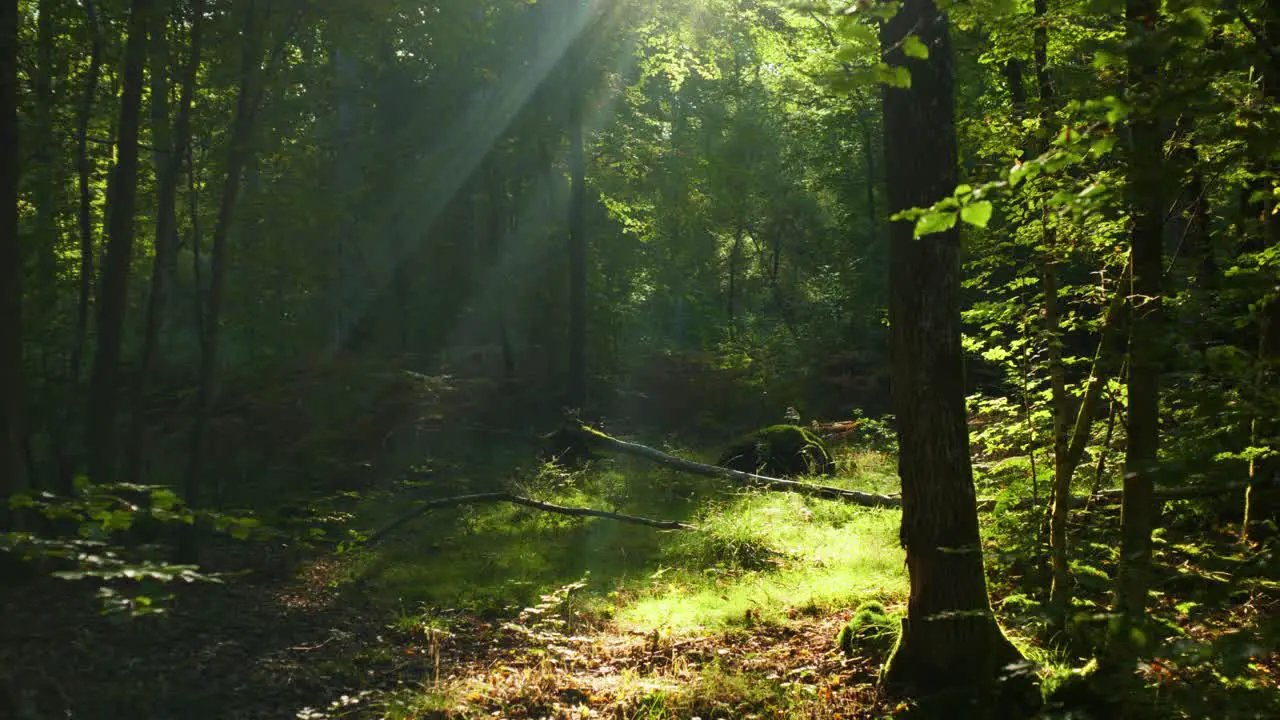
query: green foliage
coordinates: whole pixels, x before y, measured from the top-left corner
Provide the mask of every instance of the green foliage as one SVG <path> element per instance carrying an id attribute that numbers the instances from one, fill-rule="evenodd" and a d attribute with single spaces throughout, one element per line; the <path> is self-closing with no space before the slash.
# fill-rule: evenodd
<path id="1" fill-rule="evenodd" d="M 98 595 L 105 613 L 123 613 L 132 616 L 163 612 L 160 602 L 168 597 L 155 595 L 176 582 L 222 582 L 219 575 L 202 572 L 196 566 L 170 563 L 154 559 L 156 547 L 138 544 L 137 531 L 148 528 L 170 529 L 178 525 L 199 523 L 238 540 L 261 539 L 268 533 L 259 520 L 249 515 L 207 511 L 191 511 L 169 488 L 125 483 L 91 484 L 81 478 L 76 482 L 77 496 L 65 499 L 48 493 L 10 496 L 9 508 L 26 513 L 37 513 L 54 528 L 73 527 L 74 532 L 53 535 L 19 531 L 0 533 L 0 551 L 27 562 L 54 568 L 52 576 L 66 580 L 91 581 L 98 585 Z"/>

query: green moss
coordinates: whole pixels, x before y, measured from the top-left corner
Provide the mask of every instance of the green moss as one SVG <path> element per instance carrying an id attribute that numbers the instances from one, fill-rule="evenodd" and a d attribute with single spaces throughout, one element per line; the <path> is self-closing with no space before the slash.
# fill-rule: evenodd
<path id="1" fill-rule="evenodd" d="M 823 441 L 805 428 L 794 425 L 779 424 L 767 427 L 749 434 L 732 443 L 720 457 L 719 464 L 730 469 L 779 477 L 810 475 L 829 475 L 834 473 L 835 465 Z"/>
<path id="2" fill-rule="evenodd" d="M 854 615 L 838 634 L 836 640 L 840 649 L 845 656 L 850 658 L 860 654 L 877 658 L 886 656 L 897 639 L 897 620 L 887 615 L 883 606 L 877 602 L 867 602 L 859 606 Z"/>

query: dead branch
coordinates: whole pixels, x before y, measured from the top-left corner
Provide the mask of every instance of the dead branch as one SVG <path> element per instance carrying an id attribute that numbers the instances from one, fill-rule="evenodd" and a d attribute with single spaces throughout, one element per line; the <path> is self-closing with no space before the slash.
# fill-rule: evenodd
<path id="1" fill-rule="evenodd" d="M 567 424 L 565 429 L 591 444 L 601 448 L 639 457 L 686 472 L 711 477 L 720 477 L 737 481 L 751 487 L 758 487 L 841 501 L 868 507 L 900 507 L 901 501 L 899 497 L 875 494 L 829 486 L 768 477 L 678 458 L 647 446 L 617 439 L 586 425 Z"/>
<path id="2" fill-rule="evenodd" d="M 901 498 L 895 495 L 879 495 L 829 486 L 772 478 L 682 459 L 641 444 L 620 440 L 588 426 L 569 424 L 566 429 L 593 445 L 646 459 L 680 470 L 705 476 L 729 478 L 752 486 L 841 501 L 868 507 L 901 507 Z M 1218 496 L 1244 487 L 1245 483 L 1229 483 L 1225 485 L 1156 489 L 1155 498 L 1157 502 Z M 1102 490 L 1092 495 L 1072 496 L 1069 508 L 1076 509 L 1085 507 L 1089 502 L 1109 504 L 1121 502 L 1123 493 L 1120 488 Z M 978 498 L 977 505 L 978 512 L 991 512 L 999 502 L 993 498 Z M 1024 499 L 1010 504 L 1012 509 L 1026 509 L 1033 506 L 1031 499 Z"/>
<path id="3" fill-rule="evenodd" d="M 476 504 L 506 502 L 525 506 L 549 512 L 581 517 L 595 517 L 648 526 L 668 530 L 695 530 L 695 526 L 675 521 L 665 521 L 588 508 L 562 506 L 504 492 L 493 492 L 443 498 L 427 501 L 392 521 L 372 534 L 364 541 L 371 546 L 402 525 L 432 510 L 468 504 Z"/>

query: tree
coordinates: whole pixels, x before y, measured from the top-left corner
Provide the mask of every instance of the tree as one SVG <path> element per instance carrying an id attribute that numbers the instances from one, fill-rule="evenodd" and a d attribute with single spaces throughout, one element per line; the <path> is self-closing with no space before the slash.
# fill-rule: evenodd
<path id="1" fill-rule="evenodd" d="M 222 308 L 225 295 L 229 236 L 242 181 L 242 174 L 251 153 L 250 143 L 257 106 L 257 85 L 261 63 L 259 44 L 261 31 L 255 0 L 248 0 L 241 33 L 244 42 L 239 77 L 239 86 L 228 152 L 226 183 L 222 193 L 212 240 L 211 275 L 203 326 L 197 329 L 201 336 L 201 348 L 195 422 L 188 454 L 183 499 L 190 507 L 199 507 L 201 503 L 200 484 L 204 467 L 206 432 L 216 387 Z M 176 553 L 179 562 L 194 563 L 198 555 L 196 527 L 189 525 L 184 527 Z"/>
<path id="2" fill-rule="evenodd" d="M 906 550 L 911 592 L 899 642 L 885 668 L 882 678 L 888 687 L 917 696 L 990 684 L 1021 656 L 994 621 L 987 593 L 966 422 L 960 324 L 960 237 L 956 227 L 917 239 L 909 222 L 897 221 L 890 228 L 890 314 L 894 405 L 897 411 L 903 510 L 900 538 Z M 952 193 L 957 184 L 957 144 L 955 132 L 952 54 L 947 18 L 931 0 L 908 0 L 881 29 L 881 45 L 888 62 L 906 66 L 911 72 L 910 87 L 886 86 L 884 92 L 885 162 L 890 213 L 928 205 Z M 914 34 L 927 50 L 927 58 L 909 60 L 902 48 Z"/>
<path id="3" fill-rule="evenodd" d="M 1256 537 L 1263 521 L 1280 522 L 1280 451 L 1276 447 L 1280 426 L 1276 420 L 1276 403 L 1274 397 L 1263 398 L 1252 428 L 1253 444 L 1267 446 L 1267 455 L 1251 457 L 1249 471 L 1250 483 L 1246 492 L 1245 511 L 1242 523 L 1243 536 L 1247 542 L 1252 534 Z M 1280 375 L 1280 296 L 1273 282 L 1260 307 L 1258 358 L 1258 392 L 1275 394 L 1276 380 Z M 1261 41 L 1271 49 L 1267 54 L 1262 86 L 1263 98 L 1274 107 L 1280 97 L 1280 1 L 1268 0 L 1264 7 L 1268 15 Z M 1272 200 L 1270 212 L 1264 213 L 1265 244 L 1274 252 L 1280 252 L 1280 201 Z M 1271 173 L 1280 172 L 1280 163 L 1272 161 Z"/>
<path id="4" fill-rule="evenodd" d="M 1152 0 L 1129 0 L 1125 8 L 1129 39 L 1128 96 L 1136 109 L 1130 118 L 1131 140 L 1128 174 L 1132 222 L 1131 231 L 1133 316 L 1129 349 L 1128 402 L 1128 444 L 1126 448 L 1120 555 L 1115 591 L 1115 608 L 1119 621 L 1109 657 L 1119 662 L 1131 659 L 1142 643 L 1137 641 L 1145 619 L 1152 532 L 1156 514 L 1153 483 L 1157 472 L 1159 440 L 1159 377 L 1161 373 L 1163 333 L 1161 318 L 1164 207 L 1161 195 L 1163 144 L 1154 105 L 1158 84 L 1159 57 L 1148 39 L 1157 22 L 1160 4 Z"/>
<path id="5" fill-rule="evenodd" d="M 157 182 L 157 213 L 155 225 L 154 255 L 133 418 L 125 466 L 126 477 L 136 480 L 142 464 L 142 414 L 152 374 L 157 365 L 163 328 L 176 273 L 177 233 L 177 195 L 179 179 L 190 138 L 190 118 L 200 62 L 204 9 L 204 0 L 192 0 L 190 7 L 190 28 L 189 50 L 176 118 L 170 134 L 168 102 L 159 98 L 168 94 L 165 60 L 167 56 L 165 9 L 157 6 L 151 35 L 152 71 L 151 81 L 153 138 L 158 148 L 154 154 Z"/>
<path id="6" fill-rule="evenodd" d="M 22 421 L 24 406 L 22 352 L 23 324 L 23 258 L 18 231 L 19 167 L 18 76 L 18 0 L 3 0 L 0 4 L 0 530 L 8 528 L 8 498 L 22 488 L 25 481 Z"/>
<path id="7" fill-rule="evenodd" d="M 151 17 L 153 0 L 133 0 L 130 7 L 122 92 L 116 141 L 117 159 L 111 185 L 110 211 L 108 215 L 107 242 L 102 278 L 96 343 L 88 406 L 86 442 L 90 477 L 99 483 L 113 480 L 117 451 L 115 441 L 121 353 L 135 231 L 135 209 L 138 187 L 140 118 L 148 36 L 147 29 Z"/>

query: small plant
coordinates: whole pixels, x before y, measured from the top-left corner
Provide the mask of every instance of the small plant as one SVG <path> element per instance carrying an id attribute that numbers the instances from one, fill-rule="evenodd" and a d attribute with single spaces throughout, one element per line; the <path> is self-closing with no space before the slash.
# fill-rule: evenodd
<path id="1" fill-rule="evenodd" d="M 571 661 L 579 657 L 579 652 L 571 647 L 581 639 L 567 634 L 570 599 L 573 593 L 586 587 L 587 576 L 580 580 L 563 586 L 550 593 L 542 595 L 538 604 L 522 609 L 514 622 L 505 622 L 501 627 L 530 641 L 535 652 L 541 652 L 563 661 Z"/>

